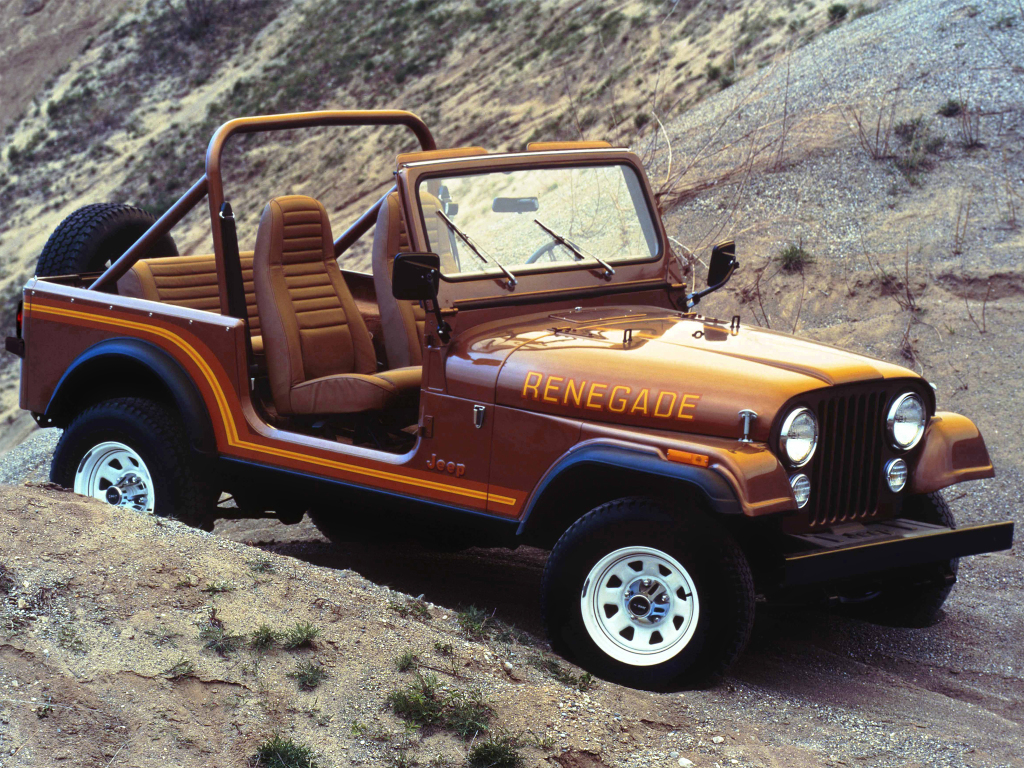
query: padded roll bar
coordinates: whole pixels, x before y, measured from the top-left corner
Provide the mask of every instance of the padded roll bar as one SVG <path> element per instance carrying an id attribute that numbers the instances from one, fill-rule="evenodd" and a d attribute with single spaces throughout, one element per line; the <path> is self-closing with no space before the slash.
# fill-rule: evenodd
<path id="1" fill-rule="evenodd" d="M 115 283 L 148 251 L 155 241 L 167 233 L 207 195 L 209 201 L 212 233 L 217 271 L 221 314 L 230 315 L 219 214 L 224 198 L 221 158 L 225 143 L 233 134 L 265 132 L 322 126 L 375 126 L 400 125 L 409 128 L 417 138 L 423 151 L 436 149 L 436 144 L 428 127 L 419 117 L 410 112 L 399 110 L 334 110 L 237 118 L 227 122 L 217 129 L 208 147 L 206 159 L 206 173 L 121 256 L 89 286 L 89 290 L 100 290 Z M 343 251 L 372 225 L 386 194 L 355 222 L 335 243 L 335 254 Z"/>

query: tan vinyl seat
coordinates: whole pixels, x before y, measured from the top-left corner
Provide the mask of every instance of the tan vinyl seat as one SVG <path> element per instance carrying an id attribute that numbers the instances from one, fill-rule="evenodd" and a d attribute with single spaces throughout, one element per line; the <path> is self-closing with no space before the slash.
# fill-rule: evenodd
<path id="1" fill-rule="evenodd" d="M 379 212 L 374 235 L 372 258 L 372 268 L 377 298 L 380 309 L 382 328 L 389 366 L 421 365 L 425 319 L 425 310 L 420 302 L 397 300 L 392 293 L 393 262 L 396 255 L 410 249 L 408 233 L 397 192 L 392 192 L 386 199 Z M 451 252 L 447 229 L 435 212 L 441 209 L 441 202 L 429 193 L 421 192 L 421 203 L 431 247 L 440 255 L 442 271 L 447 274 L 460 271 Z"/>
<path id="2" fill-rule="evenodd" d="M 333 241 L 329 220 L 323 205 L 310 197 L 296 195 L 274 198 L 264 209 L 258 229 L 253 266 L 254 286 L 275 409 L 282 414 L 341 414 L 383 409 L 420 388 L 421 367 L 397 368 L 376 374 L 376 360 L 371 338 L 334 257 Z"/>
<path id="3" fill-rule="evenodd" d="M 215 257 L 211 255 L 179 256 L 139 260 L 118 280 L 117 285 L 119 295 L 166 303 L 205 311 L 220 312 L 220 302 Z M 252 276 L 253 252 L 249 251 L 240 254 L 252 346 L 255 354 L 260 355 L 263 351 L 260 324 Z"/>

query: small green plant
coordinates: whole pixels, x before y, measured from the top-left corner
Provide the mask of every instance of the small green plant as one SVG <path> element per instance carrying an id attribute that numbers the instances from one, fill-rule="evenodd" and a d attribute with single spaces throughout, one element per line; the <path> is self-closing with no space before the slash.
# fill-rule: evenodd
<path id="1" fill-rule="evenodd" d="M 183 578 L 176 583 L 175 588 L 178 589 L 185 589 L 194 586 L 189 578 Z"/>
<path id="2" fill-rule="evenodd" d="M 36 718 L 43 719 L 48 717 L 53 713 L 54 709 L 51 698 L 48 696 L 44 702 L 38 705 L 35 709 Z"/>
<path id="3" fill-rule="evenodd" d="M 708 81 L 717 81 L 722 75 L 722 67 L 709 63 L 706 65 L 705 73 Z"/>
<path id="4" fill-rule="evenodd" d="M 409 598 L 400 601 L 392 598 L 388 603 L 388 609 L 404 618 L 410 617 L 422 621 L 429 621 L 432 616 L 425 602 L 419 599 Z"/>
<path id="5" fill-rule="evenodd" d="M 178 661 L 168 669 L 161 673 L 165 677 L 171 680 L 177 680 L 185 678 L 193 677 L 195 673 L 195 667 L 193 663 L 183 655 Z"/>
<path id="6" fill-rule="evenodd" d="M 297 681 L 300 690 L 307 691 L 311 691 L 318 687 L 318 686 L 326 676 L 326 671 L 322 666 L 311 660 L 307 660 L 299 663 L 294 671 L 288 674 Z"/>
<path id="7" fill-rule="evenodd" d="M 85 654 L 87 651 L 87 647 L 84 641 L 80 636 L 77 630 L 72 626 L 65 624 L 58 628 L 56 635 L 56 641 L 59 646 L 77 654 Z"/>
<path id="8" fill-rule="evenodd" d="M 937 114 L 943 117 L 949 118 L 956 117 L 962 113 L 965 107 L 964 103 L 957 99 L 949 98 L 944 104 L 939 107 Z"/>
<path id="9" fill-rule="evenodd" d="M 467 756 L 467 762 L 471 768 L 520 768 L 524 765 L 525 761 L 519 750 L 519 739 L 512 734 L 495 734 L 476 745 L 470 750 Z"/>
<path id="10" fill-rule="evenodd" d="M 454 655 L 453 645 L 450 643 L 443 643 L 437 640 L 434 644 L 434 651 L 443 657 L 450 657 Z"/>
<path id="11" fill-rule="evenodd" d="M 401 672 L 405 672 L 414 669 L 418 666 L 419 659 L 410 649 L 397 656 L 395 660 L 396 669 Z"/>
<path id="12" fill-rule="evenodd" d="M 213 583 L 210 583 L 200 591 L 205 593 L 216 594 L 230 592 L 235 590 L 235 587 L 231 584 L 227 582 L 217 582 Z"/>
<path id="13" fill-rule="evenodd" d="M 297 744 L 291 739 L 275 734 L 259 746 L 253 760 L 250 763 L 250 768 L 321 768 L 321 764 L 310 747 Z"/>
<path id="14" fill-rule="evenodd" d="M 420 725 L 434 725 L 440 720 L 444 706 L 444 701 L 436 675 L 416 673 L 414 681 L 405 687 L 394 690 L 388 695 L 388 701 L 397 716 Z"/>
<path id="15" fill-rule="evenodd" d="M 353 738 L 358 738 L 368 733 L 370 729 L 359 721 L 352 721 L 350 728 L 350 732 Z"/>
<path id="16" fill-rule="evenodd" d="M 266 624 L 262 624 L 255 630 L 251 633 L 249 643 L 251 649 L 259 653 L 263 653 L 269 650 L 277 642 L 279 637 L 278 633 Z"/>
<path id="17" fill-rule="evenodd" d="M 905 143 L 910 143 L 915 141 L 922 137 L 928 130 L 927 122 L 922 114 L 900 122 L 895 125 L 894 130 L 895 135 Z"/>
<path id="18" fill-rule="evenodd" d="M 275 572 L 275 566 L 270 560 L 264 559 L 256 559 L 248 562 L 250 570 L 254 573 L 261 574 L 269 574 Z"/>
<path id="19" fill-rule="evenodd" d="M 477 640 L 482 640 L 487 638 L 490 634 L 489 623 L 492 617 L 484 610 L 471 605 L 457 614 L 457 621 L 461 630 L 470 637 Z"/>
<path id="20" fill-rule="evenodd" d="M 463 738 L 468 739 L 487 730 L 492 713 L 492 709 L 479 690 L 475 690 L 465 694 L 456 693 L 449 695 L 444 713 L 443 724 Z"/>
<path id="21" fill-rule="evenodd" d="M 813 258 L 800 244 L 790 244 L 779 253 L 778 260 L 780 264 L 780 268 L 787 273 L 803 272 L 804 268 L 810 264 L 815 263 Z"/>
<path id="22" fill-rule="evenodd" d="M 531 665 L 569 687 L 584 692 L 594 688 L 595 678 L 588 672 L 578 675 L 563 667 L 555 660 L 542 654 L 530 659 Z"/>
<path id="23" fill-rule="evenodd" d="M 228 632 L 224 624 L 217 615 L 216 609 L 212 607 L 207 623 L 200 628 L 199 638 L 204 643 L 204 648 L 213 651 L 225 659 L 244 643 L 245 638 L 239 635 Z"/>
<path id="24" fill-rule="evenodd" d="M 418 726 L 439 726 L 450 730 L 467 739 L 487 730 L 492 714 L 492 708 L 479 691 L 464 692 L 443 690 L 435 675 L 417 672 L 414 680 L 407 685 L 391 692 L 388 697 L 388 702 L 397 716 Z"/>
<path id="25" fill-rule="evenodd" d="M 320 628 L 308 622 L 297 622 L 294 626 L 285 631 L 281 636 L 280 640 L 283 647 L 289 650 L 313 647 L 315 640 L 321 636 L 322 632 Z"/>
<path id="26" fill-rule="evenodd" d="M 848 5 L 841 3 L 833 3 L 828 8 L 828 18 L 830 24 L 835 25 L 844 21 L 847 17 L 849 10 Z"/>

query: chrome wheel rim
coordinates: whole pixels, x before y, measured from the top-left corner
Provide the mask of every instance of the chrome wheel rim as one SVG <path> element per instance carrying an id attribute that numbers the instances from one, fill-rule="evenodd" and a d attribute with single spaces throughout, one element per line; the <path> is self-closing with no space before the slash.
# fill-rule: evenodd
<path id="1" fill-rule="evenodd" d="M 113 440 L 97 444 L 83 456 L 76 471 L 73 489 L 75 493 L 96 498 L 112 505 L 129 508 L 139 512 L 152 514 L 156 505 L 152 479 L 148 468 L 137 452 L 125 444 Z"/>
<path id="2" fill-rule="evenodd" d="M 591 638 L 600 649 L 615 660 L 634 666 L 650 666 L 668 661 L 682 651 L 692 638 L 698 622 L 700 609 L 698 595 L 691 576 L 679 562 L 665 552 L 649 547 L 627 547 L 610 552 L 592 567 L 584 583 L 580 604 L 584 624 Z"/>

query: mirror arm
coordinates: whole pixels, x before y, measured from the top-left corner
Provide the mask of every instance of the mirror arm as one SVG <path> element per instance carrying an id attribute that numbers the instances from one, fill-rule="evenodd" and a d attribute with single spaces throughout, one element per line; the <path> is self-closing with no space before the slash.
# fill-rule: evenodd
<path id="1" fill-rule="evenodd" d="M 436 270 L 431 270 L 423 277 L 430 289 L 430 298 L 432 305 L 432 310 L 436 319 L 438 336 L 440 340 L 443 344 L 447 344 L 451 338 L 451 327 L 443 318 L 441 313 L 437 291 L 433 287 Z"/>
<path id="2" fill-rule="evenodd" d="M 686 295 L 685 300 L 685 311 L 690 311 L 698 304 L 703 297 L 723 287 L 730 280 L 732 276 L 739 268 L 739 263 L 733 260 L 733 265 L 723 281 L 717 284 L 696 292 Z"/>

